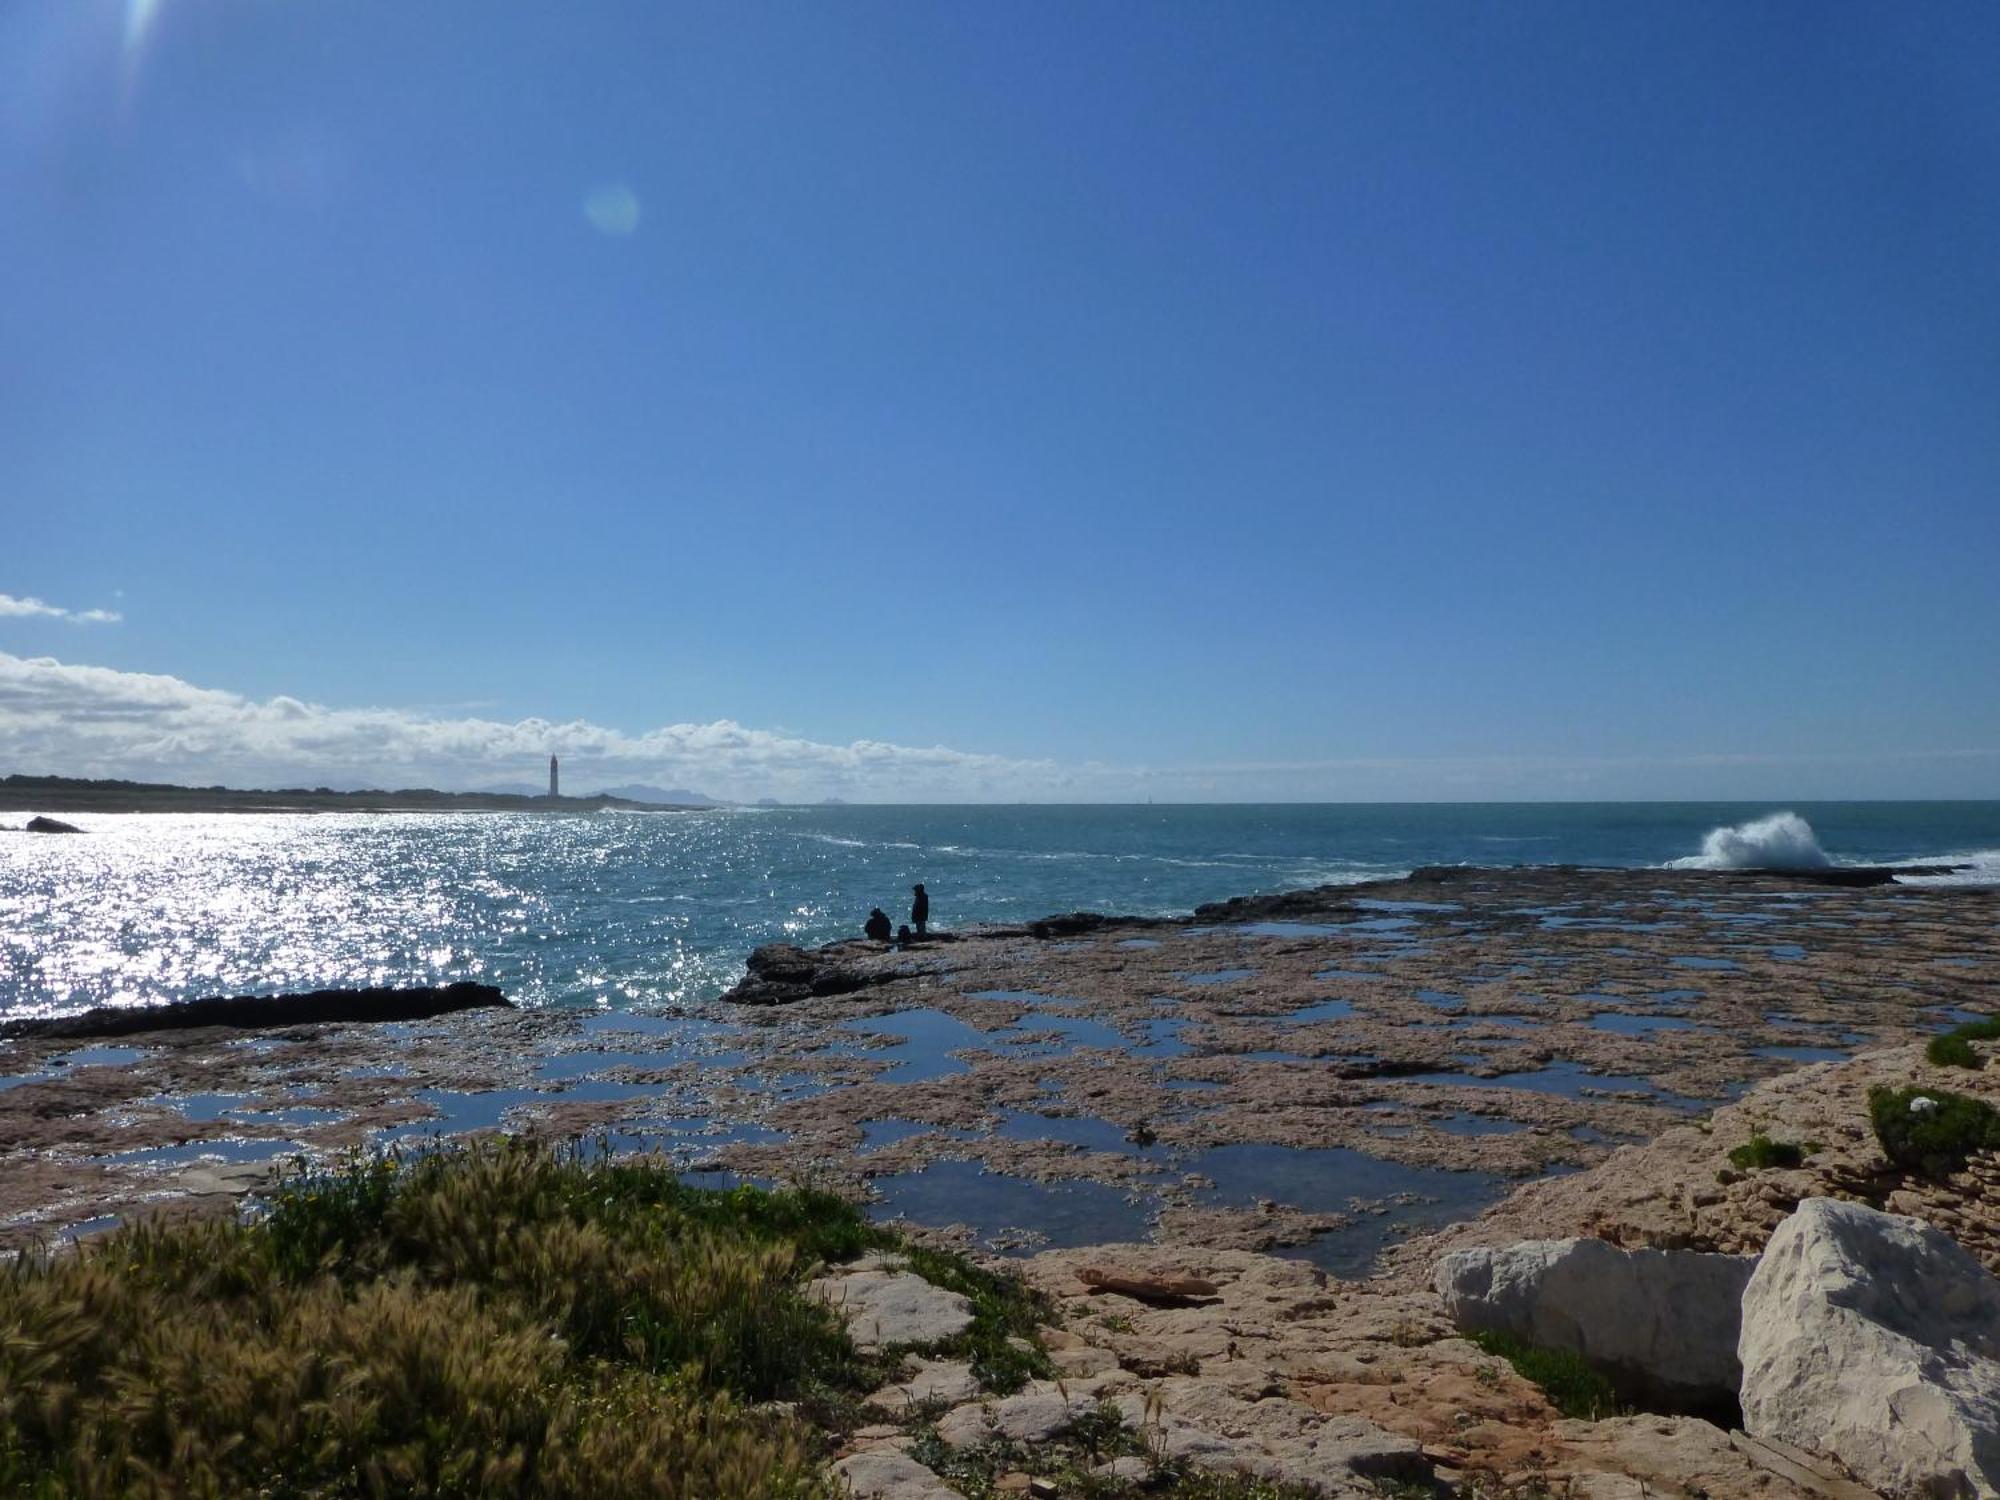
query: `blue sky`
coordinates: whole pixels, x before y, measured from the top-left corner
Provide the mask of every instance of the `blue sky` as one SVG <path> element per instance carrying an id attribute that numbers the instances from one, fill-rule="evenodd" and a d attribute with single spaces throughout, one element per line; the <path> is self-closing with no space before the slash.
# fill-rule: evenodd
<path id="1" fill-rule="evenodd" d="M 2000 795 L 2000 11 L 1987 6 L 1464 4 L 546 5 L 355 0 L 23 0 L 0 8 L 0 596 L 72 613 L 0 610 L 0 763 L 13 770 L 485 784 L 523 779 L 546 732 L 609 782 L 677 776 L 734 794 L 1291 797 Z"/>

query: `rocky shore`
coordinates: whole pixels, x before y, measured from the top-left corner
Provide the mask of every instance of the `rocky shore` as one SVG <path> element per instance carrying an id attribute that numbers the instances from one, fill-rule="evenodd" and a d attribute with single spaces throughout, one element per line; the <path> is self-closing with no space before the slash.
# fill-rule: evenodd
<path id="1" fill-rule="evenodd" d="M 1467 1339 L 1481 1264 L 1538 1345 L 1561 1344 L 1559 1321 L 1532 1314 L 1569 1275 L 1596 1289 L 1596 1328 L 1634 1318 L 1606 1252 L 1750 1261 L 1817 1202 L 1926 1227 L 1968 1257 L 1946 1299 L 1981 1307 L 1977 1265 L 2000 1267 L 2000 1157 L 1985 1146 L 1925 1170 L 1889 1158 L 1870 1113 L 1871 1089 L 2000 1103 L 1994 1069 L 1936 1064 L 1922 1043 L 1950 1025 L 2000 1011 L 2000 906 L 1987 890 L 1813 884 L 1775 875 L 1538 870 L 1429 872 L 1409 881 L 1233 902 L 1166 923 L 1075 915 L 897 949 L 867 942 L 760 950 L 732 994 L 695 1015 L 549 1014 L 486 1008 L 387 1025 L 300 1021 L 270 1029 L 202 1025 L 94 1048 L 52 1034 L 0 1040 L 0 1216 L 16 1245 L 68 1224 L 234 1202 L 280 1157 L 504 1126 L 663 1150 L 702 1180 L 808 1178 L 973 1251 L 1038 1251 L 1010 1262 L 1053 1300 L 1043 1339 L 1059 1378 L 1001 1397 L 916 1357 L 873 1421 L 836 1435 L 859 1495 L 1008 1494 L 1036 1478 L 1018 1456 L 1096 1432 L 1102 1449 L 1062 1450 L 1108 1486 L 1176 1465 L 1251 1475 L 1327 1495 L 1443 1481 L 1486 1493 L 1845 1495 L 1856 1472 L 1889 1493 L 1918 1482 L 1871 1463 L 1862 1437 L 1830 1450 L 1735 1426 L 1754 1403 L 1719 1379 L 1632 1381 L 1634 1354 L 1572 1341 L 1621 1378 L 1622 1415 L 1569 1418 L 1504 1356 Z M 1939 1262 L 1916 1229 L 1810 1225 L 1857 1265 L 1862 1243 Z M 1739 1336 L 1749 1274 L 1727 1269 L 1699 1300 Z M 1879 1356 L 1940 1335 L 1899 1326 L 1856 1345 Z M 844 1282 L 893 1267 L 832 1268 L 827 1294 L 860 1305 Z M 1977 1429 L 1978 1384 L 1944 1402 Z M 1605 1247 L 1575 1256 L 1517 1247 L 1571 1239 Z M 1991 1494 L 1975 1453 L 1957 1492 Z M 1695 1327 L 1678 1268 L 1673 1316 Z M 1711 1327 L 1702 1358 L 1737 1359 Z"/>

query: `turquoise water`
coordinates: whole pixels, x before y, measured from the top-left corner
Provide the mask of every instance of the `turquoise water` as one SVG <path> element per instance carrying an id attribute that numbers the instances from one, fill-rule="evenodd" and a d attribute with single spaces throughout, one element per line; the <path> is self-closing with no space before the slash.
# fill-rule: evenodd
<path id="1" fill-rule="evenodd" d="M 594 814 L 99 815 L 80 838 L 0 834 L 0 1012 L 18 1014 L 351 984 L 487 979 L 525 1005 L 676 1006 L 711 998 L 735 981 L 752 946 L 777 939 L 809 944 L 856 932 L 871 905 L 904 918 L 911 883 L 927 882 L 936 926 L 1030 918 L 1075 908 L 1165 915 L 1237 894 L 1393 876 L 1425 863 L 1655 865 L 1701 855 L 1707 834 L 1788 810 L 1805 819 L 1827 858 L 1852 864 L 1971 859 L 1976 879 L 2000 880 L 2000 802 L 1793 804 L 1548 804 L 1033 807 L 848 807 Z M 17 825 L 34 809 L 0 809 L 0 824 Z"/>

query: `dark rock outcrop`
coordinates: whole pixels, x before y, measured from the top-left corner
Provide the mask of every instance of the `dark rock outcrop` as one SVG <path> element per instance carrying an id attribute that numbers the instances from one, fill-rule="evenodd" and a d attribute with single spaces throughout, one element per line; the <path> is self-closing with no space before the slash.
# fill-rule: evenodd
<path id="1" fill-rule="evenodd" d="M 1112 927 L 1125 928 L 1141 928 L 1165 925 L 1166 919 L 1142 917 L 1106 915 L 1094 912 L 1080 911 L 1044 917 L 1028 924 L 1026 931 L 1036 938 L 1042 940 L 1072 937 Z"/>
<path id="2" fill-rule="evenodd" d="M 463 981 L 439 987 L 332 989 L 271 996 L 214 997 L 155 1006 L 100 1008 L 74 1016 L 18 1020 L 0 1025 L 0 1037 L 69 1039 L 119 1036 L 203 1027 L 258 1029 L 327 1022 L 378 1022 L 417 1020 L 468 1009 L 513 1006 L 495 986 Z"/>
<path id="3" fill-rule="evenodd" d="M 810 998 L 846 994 L 888 982 L 897 976 L 893 970 L 865 968 L 842 959 L 843 944 L 833 944 L 811 952 L 792 944 L 776 943 L 760 946 L 747 958 L 747 976 L 721 998 L 728 1003 L 759 1005 L 785 1004 Z"/>
<path id="4" fill-rule="evenodd" d="M 57 819 L 38 815 L 29 820 L 25 826 L 25 831 L 39 833 L 62 833 L 73 834 L 83 832 L 78 826 Z"/>

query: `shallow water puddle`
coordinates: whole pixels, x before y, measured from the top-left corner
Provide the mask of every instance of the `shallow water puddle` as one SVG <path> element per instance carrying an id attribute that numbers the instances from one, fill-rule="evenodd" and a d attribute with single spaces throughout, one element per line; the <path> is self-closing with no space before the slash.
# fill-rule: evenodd
<path id="1" fill-rule="evenodd" d="M 1010 1249 L 1022 1238 L 1022 1226 L 1032 1226 L 1040 1243 L 1057 1248 L 1115 1241 L 1145 1240 L 1154 1203 L 1149 1197 L 1133 1201 L 1122 1190 L 1091 1181 L 1043 1183 L 987 1171 L 975 1162 L 937 1161 L 918 1171 L 884 1176 L 873 1181 L 880 1200 L 870 1208 L 871 1217 L 882 1220 L 904 1217 L 928 1225 L 965 1224 L 984 1247 Z"/>
<path id="2" fill-rule="evenodd" d="M 1013 1053 L 1061 1054 L 1085 1047 L 1129 1050 L 1126 1038 L 1114 1028 L 1104 1023 L 1083 1018 L 1050 1015 L 1028 1018 L 996 1034 Z"/>
<path id="3" fill-rule="evenodd" d="M 1129 1140 L 1126 1131 L 1106 1120 L 1093 1116 L 1053 1116 L 1030 1111 L 1010 1110 L 1002 1112 L 993 1134 L 1011 1140 L 1052 1141 L 1076 1146 L 1087 1151 L 1120 1154 L 1155 1160 L 1163 1158 L 1167 1152 L 1161 1145 L 1140 1146 Z"/>
<path id="4" fill-rule="evenodd" d="M 308 1148 L 298 1141 L 286 1139 L 219 1139 L 140 1149 L 110 1154 L 100 1159 L 111 1163 L 140 1166 L 183 1165 L 207 1159 L 233 1164 L 259 1163 L 306 1153 Z"/>
<path id="5" fill-rule="evenodd" d="M 93 1046 L 73 1050 L 50 1058 L 38 1069 L 25 1073 L 0 1076 L 0 1091 L 29 1083 L 46 1081 L 64 1076 L 69 1069 L 92 1066 L 122 1066 L 137 1062 L 153 1054 L 152 1049 L 112 1046 Z"/>
<path id="6" fill-rule="evenodd" d="M 1619 1012 L 1598 1012 L 1591 1016 L 1589 1023 L 1594 1029 L 1626 1035 L 1642 1035 L 1664 1031 L 1704 1029 L 1695 1022 L 1680 1016 L 1636 1015 Z"/>
<path id="7" fill-rule="evenodd" d="M 733 1144 L 780 1144 L 789 1139 L 787 1133 L 753 1123 L 722 1123 L 709 1117 L 694 1116 L 647 1121 L 629 1121 L 593 1137 L 615 1154 L 642 1154 L 657 1153 L 686 1158 L 718 1146 Z"/>
<path id="8" fill-rule="evenodd" d="M 1143 1022 L 1141 1028 L 1146 1040 L 1142 1044 L 1128 1049 L 1136 1056 L 1163 1058 L 1187 1055 L 1192 1049 L 1181 1038 L 1180 1033 L 1187 1023 L 1184 1017 L 1154 1018 Z"/>
<path id="9" fill-rule="evenodd" d="M 1690 989 L 1667 989 L 1653 992 L 1651 996 L 1652 1001 L 1657 1004 L 1680 1006 L 1693 1004 L 1705 998 L 1705 991 Z"/>
<path id="10" fill-rule="evenodd" d="M 1231 1208 L 1256 1208 L 1264 1198 L 1315 1213 L 1358 1214 L 1351 1222 L 1319 1236 L 1305 1245 L 1274 1250 L 1275 1254 L 1307 1260 L 1340 1277 L 1363 1277 L 1389 1243 L 1410 1232 L 1465 1219 L 1499 1198 L 1507 1184 L 1496 1174 L 1405 1166 L 1347 1148 L 1304 1148 L 1252 1143 L 1214 1147 L 1196 1154 L 1185 1163 L 1186 1170 L 1212 1179 L 1214 1186 L 1201 1192 L 1200 1201 Z M 1380 1200 L 1413 1194 L 1424 1201 L 1395 1203 L 1384 1212 L 1372 1211 Z"/>
<path id="11" fill-rule="evenodd" d="M 991 1050 L 992 1037 L 955 1017 L 933 1009 L 899 1011 L 889 1016 L 853 1019 L 839 1023 L 839 1030 L 868 1035 L 901 1038 L 891 1046 L 862 1049 L 832 1049 L 842 1055 L 859 1056 L 891 1064 L 880 1080 L 887 1083 L 912 1083 L 971 1071 L 966 1063 L 949 1054 L 958 1050 Z"/>
<path id="12" fill-rule="evenodd" d="M 1296 1024 L 1343 1019 L 1353 1016 L 1355 1012 L 1353 1002 L 1343 999 L 1330 999 L 1278 1017 L 1281 1022 Z"/>
<path id="13" fill-rule="evenodd" d="M 1582 1098 L 1586 1089 L 1610 1093 L 1643 1093 L 1667 1107 L 1692 1111 L 1706 1111 L 1711 1103 L 1667 1091 L 1642 1076 L 1588 1073 L 1575 1062 L 1556 1062 L 1534 1070 L 1503 1073 L 1487 1078 L 1460 1071 L 1436 1071 L 1410 1074 L 1402 1081 L 1467 1087 L 1510 1088 L 1551 1094 L 1574 1099 Z"/>
<path id="14" fill-rule="evenodd" d="M 1206 986 L 1239 982 L 1255 977 L 1258 971 L 1252 968 L 1228 968 L 1216 971 L 1201 973 L 1181 973 L 1178 977 L 1186 983 L 1193 985 Z"/>
<path id="15" fill-rule="evenodd" d="M 518 1106 L 552 1097 L 533 1088 L 513 1088 L 478 1091 L 464 1091 L 427 1088 L 416 1091 L 415 1098 L 435 1109 L 437 1117 L 386 1128 L 373 1137 L 375 1144 L 384 1146 L 499 1127 L 507 1113 Z"/>

